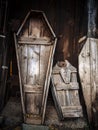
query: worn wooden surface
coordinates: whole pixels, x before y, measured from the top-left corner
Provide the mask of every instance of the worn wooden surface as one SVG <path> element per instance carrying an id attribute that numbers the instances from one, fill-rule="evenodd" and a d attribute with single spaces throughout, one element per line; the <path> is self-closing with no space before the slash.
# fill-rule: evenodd
<path id="1" fill-rule="evenodd" d="M 86 42 L 83 47 L 79 56 L 79 72 L 82 88 L 84 97 L 87 110 L 89 121 L 93 120 L 92 119 L 92 104 L 95 100 L 98 88 L 98 79 L 97 81 L 98 73 L 98 40 L 93 38 L 88 38 Z"/>
<path id="2" fill-rule="evenodd" d="M 46 104 L 48 93 L 50 77 L 51 70 L 52 68 L 52 64 L 54 52 L 56 41 L 54 32 L 52 30 L 51 26 L 50 26 L 44 13 L 42 12 L 36 11 L 32 11 L 27 14 L 27 15 L 21 26 L 18 31 L 15 37 L 16 41 L 15 43 L 16 47 L 17 59 L 20 78 L 20 82 L 21 94 L 22 104 L 24 116 L 24 120 L 26 123 L 33 124 L 40 124 L 44 122 L 44 118 L 45 114 Z"/>
<path id="3" fill-rule="evenodd" d="M 54 66 L 52 74 L 52 87 L 51 87 L 53 98 L 54 96 L 54 100 L 56 107 L 57 110 L 60 118 L 61 120 L 68 117 L 79 117 L 83 116 L 82 113 L 82 106 L 80 105 L 79 96 L 79 86 L 77 80 L 77 75 L 76 77 L 77 73 L 76 68 L 74 68 L 66 59 L 62 66 L 61 65 L 60 67 L 58 63 Z M 63 65 L 66 64 L 65 66 Z"/>

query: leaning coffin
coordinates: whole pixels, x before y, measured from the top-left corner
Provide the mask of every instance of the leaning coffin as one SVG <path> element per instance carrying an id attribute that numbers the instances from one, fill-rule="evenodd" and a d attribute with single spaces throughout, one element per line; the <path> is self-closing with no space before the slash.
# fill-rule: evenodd
<path id="1" fill-rule="evenodd" d="M 46 17 L 44 13 L 39 11 L 30 11 L 27 15 L 17 33 L 18 34 L 14 34 L 15 43 L 17 59 L 19 75 L 20 84 L 21 98 L 23 112 L 24 120 L 25 123 L 34 124 L 40 124 L 44 122 L 44 120 L 46 105 L 48 92 L 50 79 L 50 76 L 52 68 L 53 58 L 56 41 L 55 35 L 51 27 L 48 22 Z"/>
<path id="2" fill-rule="evenodd" d="M 78 90 L 79 92 L 79 85 L 77 81 L 77 72 L 75 67 L 74 67 L 66 60 L 64 64 L 64 62 L 60 63 L 58 63 L 54 66 L 52 74 L 52 93 L 54 100 L 55 104 L 58 114 L 58 115 L 61 120 L 65 118 L 72 118 L 81 117 L 83 116 L 82 111 L 82 106 L 80 104 Z M 65 63 L 66 65 L 67 66 L 63 66 Z M 61 64 L 63 65 L 61 66 L 58 65 Z"/>
<path id="3" fill-rule="evenodd" d="M 79 74 L 82 88 L 83 92 L 83 94 L 87 110 L 88 118 L 90 123 L 92 120 L 92 114 L 93 108 L 92 106 L 95 101 L 96 95 L 97 97 L 98 89 L 98 39 L 92 38 L 87 38 L 87 39 L 79 55 Z"/>

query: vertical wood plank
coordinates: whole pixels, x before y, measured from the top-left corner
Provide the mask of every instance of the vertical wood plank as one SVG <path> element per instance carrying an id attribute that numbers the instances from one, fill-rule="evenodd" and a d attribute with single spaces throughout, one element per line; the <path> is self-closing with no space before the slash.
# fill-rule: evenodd
<path id="1" fill-rule="evenodd" d="M 27 73 L 27 84 L 38 84 L 39 76 L 39 54 L 40 56 L 39 52 L 40 54 L 39 50 L 39 46 L 33 45 L 32 46 L 28 46 L 28 51 L 27 49 L 28 57 L 28 64 L 27 62 L 28 65 L 27 70 L 28 68 Z"/>

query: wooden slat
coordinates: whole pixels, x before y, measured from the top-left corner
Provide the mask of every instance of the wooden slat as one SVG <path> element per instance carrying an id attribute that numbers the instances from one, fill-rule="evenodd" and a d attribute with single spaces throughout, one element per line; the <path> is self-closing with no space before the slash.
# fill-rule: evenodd
<path id="1" fill-rule="evenodd" d="M 26 112 L 29 114 L 33 113 L 31 114 L 35 115 L 40 115 L 41 106 L 42 98 L 42 94 L 37 93 L 33 93 L 29 92 L 31 93 L 25 93 L 25 98 Z"/>
<path id="2" fill-rule="evenodd" d="M 52 46 L 40 46 L 40 73 L 39 77 L 40 75 L 39 79 L 40 85 L 42 85 L 44 88 L 44 82 L 46 79 L 46 75 L 48 63 L 49 60 L 50 50 Z"/>
<path id="3" fill-rule="evenodd" d="M 64 118 L 65 117 L 76 117 L 74 118 L 78 117 L 82 117 L 83 116 L 82 113 L 82 107 L 80 106 L 70 106 L 64 107 L 66 106 L 62 107 L 64 106 L 60 107 L 62 108 Z"/>
<path id="4" fill-rule="evenodd" d="M 63 114 L 62 114 L 61 105 L 65 104 L 63 103 L 63 100 L 64 98 L 61 98 L 59 99 L 59 93 L 60 93 L 60 91 L 56 91 L 54 84 L 51 85 L 51 91 L 52 91 L 53 99 L 54 99 L 54 103 L 57 109 L 58 116 L 59 115 L 60 119 L 63 119 Z M 53 79 L 51 78 L 51 81 L 54 82 L 52 81 Z M 62 101 L 59 100 L 62 99 Z M 61 94 L 60 94 L 61 97 Z M 58 102 L 60 102 L 58 103 Z M 66 97 L 65 98 L 66 98 Z M 66 99 L 65 100 L 66 100 Z M 66 102 L 65 103 L 66 103 Z"/>
<path id="5" fill-rule="evenodd" d="M 28 63 L 27 70 L 27 84 L 39 84 L 39 81 L 38 83 L 39 79 L 39 72 L 40 74 L 39 70 L 40 72 L 39 68 L 40 64 L 39 66 L 40 63 L 39 58 L 40 57 L 39 46 L 33 46 L 35 45 L 31 46 L 33 45 L 29 46 L 28 47 L 28 51 L 27 49 L 28 53 L 27 51 L 28 55 L 27 61 L 28 59 L 27 65 Z"/>
<path id="6" fill-rule="evenodd" d="M 42 123 L 44 122 L 45 113 L 47 101 L 47 97 L 49 89 L 50 79 L 51 74 L 52 72 L 53 58 L 56 46 L 57 39 L 55 37 L 55 40 L 53 46 L 52 45 L 50 49 L 50 53 L 49 57 L 47 70 L 46 74 L 45 87 L 44 85 L 45 89 L 44 87 L 44 93 L 42 93 L 46 95 L 43 97 L 43 99 L 42 104 L 43 108 L 42 112 L 43 110 Z M 50 27 L 49 23 L 48 24 Z M 53 34 L 53 29 L 52 32 Z M 43 105 L 44 103 L 44 107 Z M 46 86 L 46 84 L 47 84 L 47 85 Z"/>
<path id="7" fill-rule="evenodd" d="M 57 102 L 61 105 L 59 106 L 63 105 L 66 105 L 66 100 L 65 91 L 58 91 L 56 92 L 57 98 L 56 97 Z"/>
<path id="8" fill-rule="evenodd" d="M 36 124 L 41 124 L 41 116 L 30 114 L 26 114 L 25 116 L 26 120 L 25 118 L 25 123 L 30 124 L 32 124 L 33 121 L 33 124 L 38 125 Z"/>
<path id="9" fill-rule="evenodd" d="M 81 107 L 79 99 L 79 94 L 78 90 L 72 91 L 70 89 L 69 93 L 70 97 L 70 105 L 75 106 L 80 105 Z"/>
<path id="10" fill-rule="evenodd" d="M 79 88 L 78 83 L 65 84 L 63 83 L 59 83 L 55 85 L 56 89 L 56 90 L 60 91 L 61 90 L 78 90 Z"/>
<path id="11" fill-rule="evenodd" d="M 49 45 L 53 44 L 53 41 L 47 40 L 48 39 L 38 38 L 27 37 L 23 37 L 19 39 L 18 42 L 20 44 L 26 44 L 39 45 L 45 45 L 49 46 Z"/>
<path id="12" fill-rule="evenodd" d="M 24 92 L 30 92 L 37 93 L 41 93 L 42 95 L 43 87 L 44 86 L 36 85 L 32 85 L 24 84 Z"/>
<path id="13" fill-rule="evenodd" d="M 26 84 L 27 80 L 27 45 L 23 45 L 25 46 L 19 46 L 18 48 L 19 60 L 20 64 L 21 72 L 22 83 Z"/>

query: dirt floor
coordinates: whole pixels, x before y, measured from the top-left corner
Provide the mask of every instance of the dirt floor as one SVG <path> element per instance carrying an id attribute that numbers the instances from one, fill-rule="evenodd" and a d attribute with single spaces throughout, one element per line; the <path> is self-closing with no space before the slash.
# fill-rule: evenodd
<path id="1" fill-rule="evenodd" d="M 48 126 L 49 130 L 88 130 L 88 126 L 86 120 L 83 118 L 70 119 L 66 119 L 63 121 L 59 121 L 59 120 L 56 110 L 52 101 L 48 98 L 47 107 L 46 111 L 45 124 L 43 125 Z M 1 126 L 2 130 L 19 130 L 23 128 L 21 127 L 23 123 L 22 114 L 20 98 L 18 97 L 11 97 L 7 103 L 1 114 L 0 119 Z M 37 128 L 35 129 L 37 130 Z"/>

